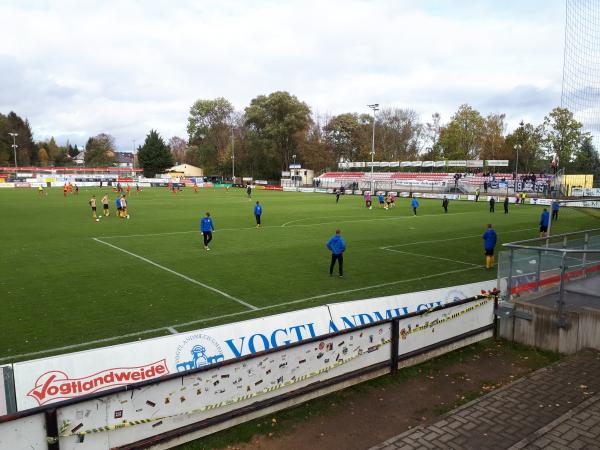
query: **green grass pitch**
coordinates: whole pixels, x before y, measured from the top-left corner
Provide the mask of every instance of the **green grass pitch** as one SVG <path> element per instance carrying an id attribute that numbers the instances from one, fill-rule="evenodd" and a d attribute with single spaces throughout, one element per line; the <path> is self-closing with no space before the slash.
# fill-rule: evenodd
<path id="1" fill-rule="evenodd" d="M 337 205 L 333 195 L 255 191 L 248 202 L 245 190 L 206 189 L 196 194 L 189 188 L 176 196 L 163 188 L 146 189 L 129 197 L 130 221 L 114 217 L 114 193 L 110 192 L 111 217 L 93 221 L 88 201 L 93 193 L 99 200 L 107 189 L 81 188 L 78 196 L 63 197 L 62 190 L 52 189 L 43 197 L 34 190 L 0 190 L 2 249 L 0 268 L 0 290 L 3 337 L 0 346 L 0 363 L 44 356 L 200 328 L 328 303 L 443 287 L 494 278 L 496 271 L 485 271 L 481 235 L 490 221 L 499 234 L 500 243 L 535 237 L 541 206 L 511 205 L 510 214 L 504 216 L 501 203 L 491 215 L 486 202 L 450 202 L 449 214 L 444 214 L 439 200 L 420 200 L 419 216 L 413 218 L 408 199 L 399 199 L 394 210 L 366 209 L 360 196 L 344 196 Z M 338 226 L 347 244 L 344 279 L 328 276 L 330 255 L 324 244 Z M 597 219 L 565 207 L 553 232 L 565 232 L 597 226 Z M 197 223 L 206 210 L 211 212 L 216 227 L 210 253 L 204 250 Z M 252 210 L 256 199 L 264 205 L 263 228 L 256 229 Z"/>

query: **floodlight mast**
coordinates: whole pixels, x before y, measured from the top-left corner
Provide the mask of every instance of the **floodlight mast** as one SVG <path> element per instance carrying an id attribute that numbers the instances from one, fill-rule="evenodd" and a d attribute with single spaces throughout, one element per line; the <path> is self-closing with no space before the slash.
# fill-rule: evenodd
<path id="1" fill-rule="evenodd" d="M 16 138 L 18 135 L 18 133 L 16 133 L 12 132 L 14 133 L 9 133 L 13 138 L 13 145 L 12 145 L 14 152 L 15 173 L 15 177 L 16 179 L 17 165 L 17 149 Z"/>
<path id="2" fill-rule="evenodd" d="M 371 163 L 371 191 L 374 195 L 374 166 L 375 144 L 375 127 L 376 113 L 379 109 L 379 103 L 374 103 L 376 104 L 366 105 L 373 110 L 373 119 L 372 136 L 372 140 Z"/>

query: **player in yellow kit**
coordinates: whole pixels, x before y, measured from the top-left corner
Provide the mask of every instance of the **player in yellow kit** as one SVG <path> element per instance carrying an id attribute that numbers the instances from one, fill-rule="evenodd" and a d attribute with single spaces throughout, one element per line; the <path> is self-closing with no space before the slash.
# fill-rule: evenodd
<path id="1" fill-rule="evenodd" d="M 92 195 L 92 197 L 89 201 L 89 205 L 91 206 L 92 212 L 92 217 L 97 221 L 99 220 L 96 213 L 97 206 L 96 203 L 96 199 L 95 195 Z"/>
<path id="2" fill-rule="evenodd" d="M 125 193 L 121 197 L 121 217 L 124 218 L 129 219 L 128 206 L 128 204 Z"/>
<path id="3" fill-rule="evenodd" d="M 108 195 L 109 194 L 105 193 L 101 200 L 103 205 L 103 215 L 107 217 L 109 216 L 109 202 Z"/>

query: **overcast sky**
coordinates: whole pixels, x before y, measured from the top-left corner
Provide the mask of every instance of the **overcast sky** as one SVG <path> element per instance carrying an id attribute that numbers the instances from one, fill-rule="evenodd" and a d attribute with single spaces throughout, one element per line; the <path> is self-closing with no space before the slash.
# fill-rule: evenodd
<path id="1" fill-rule="evenodd" d="M 165 139 L 177 135 L 185 138 L 188 111 L 194 100 L 225 97 L 240 111 L 256 96 L 279 90 L 289 91 L 310 106 L 315 113 L 369 112 L 366 104 L 415 109 L 425 122 L 436 111 L 446 122 L 461 103 L 470 103 L 482 113 L 505 112 L 511 128 L 522 119 L 538 122 L 554 107 L 560 105 L 565 11 L 564 0 L 486 0 L 468 1 L 380 0 L 260 1 L 144 0 L 89 0 L 0 0 L 0 112 L 6 114 L 11 110 L 30 120 L 36 141 L 54 136 L 61 145 L 67 140 L 83 146 L 88 137 L 103 132 L 114 135 L 120 150 L 131 151 L 134 138 L 140 144 L 151 127 L 158 130 Z"/>

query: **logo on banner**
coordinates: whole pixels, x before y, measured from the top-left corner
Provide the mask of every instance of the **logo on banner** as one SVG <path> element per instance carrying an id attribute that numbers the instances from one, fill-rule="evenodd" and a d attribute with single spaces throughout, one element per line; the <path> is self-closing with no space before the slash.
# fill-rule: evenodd
<path id="1" fill-rule="evenodd" d="M 457 290 L 450 290 L 446 296 L 446 302 L 453 302 L 461 300 L 467 298 L 467 296 L 463 291 Z"/>
<path id="2" fill-rule="evenodd" d="M 202 367 L 224 360 L 224 354 L 218 342 L 210 336 L 203 334 L 196 334 L 187 337 L 177 348 L 175 359 L 176 368 L 178 372 Z"/>
<path id="3" fill-rule="evenodd" d="M 169 374 L 165 359 L 145 366 L 107 369 L 82 378 L 71 378 L 63 371 L 50 371 L 43 374 L 38 378 L 33 389 L 29 391 L 27 395 L 35 399 L 41 405 L 55 400 L 72 398 L 110 388 L 133 383 Z"/>

